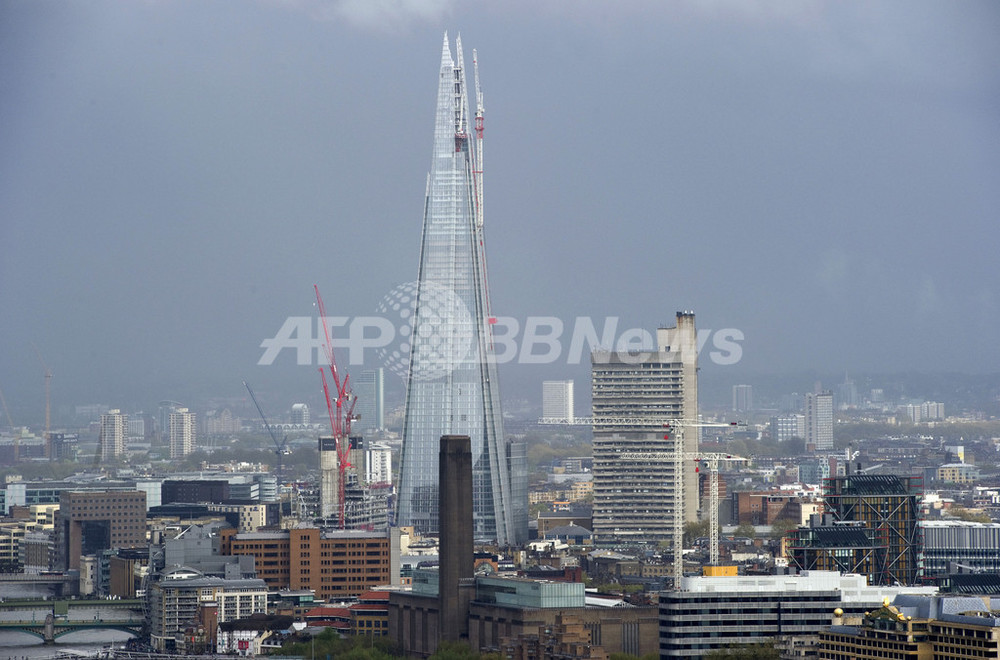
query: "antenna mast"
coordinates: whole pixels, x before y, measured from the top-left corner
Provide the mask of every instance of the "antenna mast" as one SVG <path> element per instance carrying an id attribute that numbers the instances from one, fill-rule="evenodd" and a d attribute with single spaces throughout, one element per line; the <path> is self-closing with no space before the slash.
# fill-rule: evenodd
<path id="1" fill-rule="evenodd" d="M 476 138 L 475 143 L 473 173 L 476 201 L 475 211 L 477 228 L 481 230 L 484 224 L 483 203 L 483 155 L 484 109 L 483 95 L 480 84 L 477 50 L 473 49 L 473 58 L 474 77 L 476 101 L 475 124 Z"/>

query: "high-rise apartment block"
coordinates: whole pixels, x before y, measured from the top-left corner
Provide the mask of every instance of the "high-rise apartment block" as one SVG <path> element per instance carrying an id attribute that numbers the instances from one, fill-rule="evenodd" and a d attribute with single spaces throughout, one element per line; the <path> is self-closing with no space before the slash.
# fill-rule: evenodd
<path id="1" fill-rule="evenodd" d="M 818 451 L 830 451 L 834 448 L 833 421 L 833 392 L 826 391 L 819 393 L 808 393 L 805 397 L 806 438 L 805 436 L 807 449 Z"/>
<path id="2" fill-rule="evenodd" d="M 504 435 L 485 264 L 482 175 L 482 97 L 477 86 L 475 124 L 469 111 L 461 40 L 457 40 L 454 60 L 446 35 L 442 51 L 431 169 L 427 182 L 420 261 L 409 345 L 409 364 L 404 415 L 397 525 L 414 527 L 421 534 L 438 532 L 439 485 L 437 468 L 439 440 L 442 435 L 468 435 L 472 440 L 474 480 L 473 497 L 475 537 L 505 545 L 527 539 L 527 500 L 514 494 L 520 478 L 511 474 L 515 463 L 521 467 Z"/>
<path id="3" fill-rule="evenodd" d="M 656 346 L 645 350 L 619 352 L 599 351 L 592 352 L 592 402 L 594 422 L 593 451 L 593 530 L 600 539 L 623 541 L 670 539 L 678 516 L 685 521 L 695 521 L 698 507 L 697 474 L 692 470 L 675 474 L 681 467 L 675 459 L 679 452 L 696 452 L 698 448 L 698 429 L 680 423 L 669 429 L 664 427 L 670 420 L 695 421 L 698 415 L 697 342 L 694 313 L 678 312 L 676 327 L 657 329 Z M 675 483 L 683 484 L 679 494 Z"/>
<path id="4" fill-rule="evenodd" d="M 544 381 L 542 385 L 542 418 L 563 420 L 574 422 L 574 380 L 559 380 L 557 381 Z"/>
<path id="5" fill-rule="evenodd" d="M 376 444 L 369 445 L 366 441 L 365 452 L 365 481 L 369 484 L 391 483 L 392 479 L 392 452 L 390 447 L 386 445 Z"/>
<path id="6" fill-rule="evenodd" d="M 290 420 L 293 425 L 306 425 L 310 424 L 311 416 L 308 405 L 304 403 L 297 403 L 292 405 Z"/>
<path id="7" fill-rule="evenodd" d="M 752 386 L 745 384 L 733 385 L 732 392 L 732 410 L 735 412 L 749 412 L 753 410 L 753 399 Z"/>
<path id="8" fill-rule="evenodd" d="M 353 391 L 357 396 L 355 412 L 359 419 L 354 423 L 354 428 L 358 430 L 379 430 L 385 428 L 384 396 L 385 388 L 385 376 L 383 367 L 372 370 L 363 370 L 352 384 Z"/>
<path id="9" fill-rule="evenodd" d="M 124 414 L 118 409 L 113 409 L 101 415 L 100 445 L 99 449 L 102 461 L 113 461 L 124 454 L 127 434 L 128 416 Z"/>
<path id="10" fill-rule="evenodd" d="M 196 434 L 196 423 L 195 414 L 186 408 L 178 408 L 169 414 L 169 434 L 170 456 L 173 459 L 181 458 L 191 453 L 194 447 Z"/>

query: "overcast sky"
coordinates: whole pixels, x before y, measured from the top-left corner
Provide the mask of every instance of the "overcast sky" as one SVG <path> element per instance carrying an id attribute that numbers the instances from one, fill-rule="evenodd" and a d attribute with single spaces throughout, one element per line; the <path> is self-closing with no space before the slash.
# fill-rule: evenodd
<path id="1" fill-rule="evenodd" d="M 602 1 L 461 3 L 444 0 L 258 1 L 224 2 L 0 0 L 0 386 L 22 424 L 38 420 L 44 389 L 33 342 L 52 371 L 53 406 L 98 402 L 131 407 L 166 398 L 240 396 L 242 377 L 264 390 L 318 390 L 318 375 L 287 350 L 270 366 L 259 366 L 262 340 L 276 335 L 287 317 L 314 315 L 312 284 L 319 283 L 330 315 L 370 316 L 388 291 L 415 278 L 442 36 L 462 33 L 468 63 L 476 47 L 486 102 L 486 225 L 494 313 L 523 320 L 535 315 L 563 318 L 567 345 L 575 317 L 620 317 L 619 328 L 656 328 L 682 309 L 695 310 L 699 328 L 743 332 L 740 363 L 722 368 L 703 358 L 703 378 L 803 370 L 992 372 L 1000 370 L 1000 226 L 1000 4 L 993 2 L 755 2 L 740 0 L 611 3 Z M 529 375 L 585 378 L 587 370 L 563 364 L 504 368 L 509 394 Z"/>

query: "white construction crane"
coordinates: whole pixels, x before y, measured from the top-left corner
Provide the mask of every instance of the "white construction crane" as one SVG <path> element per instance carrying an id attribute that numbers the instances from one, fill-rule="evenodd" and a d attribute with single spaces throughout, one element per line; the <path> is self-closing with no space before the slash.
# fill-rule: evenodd
<path id="1" fill-rule="evenodd" d="M 619 460 L 647 461 L 652 460 L 667 460 L 673 462 L 673 488 L 675 503 L 672 531 L 673 561 L 673 580 L 675 589 L 679 587 L 683 574 L 684 493 L 683 482 L 683 461 L 689 458 L 708 461 L 710 468 L 710 503 L 709 508 L 710 532 L 710 562 L 718 563 L 718 513 L 719 507 L 718 484 L 718 460 L 747 460 L 727 454 L 684 452 L 683 434 L 685 428 L 735 428 L 743 424 L 735 422 L 727 423 L 705 422 L 700 420 L 680 419 L 657 420 L 649 417 L 614 417 L 564 418 L 541 418 L 539 424 L 576 425 L 595 425 L 605 427 L 637 428 L 642 431 L 651 430 L 655 425 L 668 432 L 675 430 L 681 434 L 675 440 L 676 452 L 624 452 L 618 456 Z"/>
<path id="2" fill-rule="evenodd" d="M 719 473 L 718 466 L 720 461 L 737 462 L 747 462 L 748 459 L 736 455 L 710 452 L 701 453 L 695 452 L 684 452 L 684 458 L 700 463 L 707 463 L 709 471 L 709 536 L 710 542 L 709 565 L 717 565 L 719 561 L 719 548 L 720 536 L 719 513 L 720 504 L 719 489 Z M 627 452 L 619 455 L 619 460 L 630 461 L 669 460 L 673 455 L 660 452 Z"/>

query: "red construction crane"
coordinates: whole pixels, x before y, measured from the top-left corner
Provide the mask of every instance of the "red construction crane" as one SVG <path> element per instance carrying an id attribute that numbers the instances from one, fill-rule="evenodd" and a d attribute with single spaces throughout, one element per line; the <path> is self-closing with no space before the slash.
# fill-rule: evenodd
<path id="1" fill-rule="evenodd" d="M 332 435 L 335 439 L 338 464 L 338 502 L 339 522 L 342 530 L 346 527 L 345 515 L 346 495 L 345 491 L 346 481 L 346 470 L 350 465 L 349 461 L 351 421 L 354 417 L 354 409 L 356 398 L 351 391 L 348 373 L 341 379 L 336 363 L 324 305 L 317 285 L 314 286 L 320 317 L 323 325 L 325 342 L 323 346 L 336 392 L 336 399 L 332 398 L 323 366 L 319 369 L 321 376 L 330 419 Z"/>

